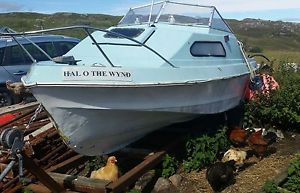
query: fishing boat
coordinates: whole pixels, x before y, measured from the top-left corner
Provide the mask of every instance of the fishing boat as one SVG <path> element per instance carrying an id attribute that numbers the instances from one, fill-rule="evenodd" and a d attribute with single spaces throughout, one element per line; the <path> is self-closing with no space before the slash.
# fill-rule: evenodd
<path id="1" fill-rule="evenodd" d="M 131 8 L 118 25 L 105 30 L 86 26 L 76 26 L 22 33 L 27 34 L 82 28 L 88 36 L 64 56 L 46 61 L 35 62 L 28 74 L 22 78 L 23 84 L 32 90 L 33 95 L 40 101 L 51 116 L 56 126 L 67 145 L 80 154 L 89 155 L 98 155 L 110 153 L 123 147 L 137 140 L 155 130 L 174 123 L 187 121 L 204 114 L 213 114 L 226 111 L 238 105 L 243 98 L 246 86 L 253 75 L 253 68 L 255 61 L 246 57 L 242 47 L 233 32 L 214 6 L 206 6 L 168 1 L 162 1 L 139 7 Z"/>

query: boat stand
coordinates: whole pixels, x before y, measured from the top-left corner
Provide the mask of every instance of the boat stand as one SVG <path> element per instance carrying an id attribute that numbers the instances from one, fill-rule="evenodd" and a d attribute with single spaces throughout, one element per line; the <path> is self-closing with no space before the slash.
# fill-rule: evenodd
<path id="1" fill-rule="evenodd" d="M 6 132 L 2 139 L 8 139 L 6 150 L 16 148 L 15 150 L 6 152 L 15 152 L 19 155 L 10 160 L 14 161 L 10 167 L 17 163 L 20 157 L 22 161 L 18 166 L 23 165 L 26 170 L 20 175 L 8 180 L 2 184 L 0 182 L 0 191 L 3 193 L 14 193 L 23 188 L 23 184 L 17 183 L 25 176 L 30 179 L 34 176 L 40 183 L 30 183 L 29 188 L 35 192 L 40 193 L 82 192 L 91 193 L 116 193 L 123 192 L 128 187 L 135 183 L 141 176 L 159 164 L 166 153 L 181 141 L 177 138 L 170 143 L 163 144 L 154 150 L 150 142 L 157 143 L 157 140 L 148 139 L 147 146 L 142 149 L 139 145 L 135 148 L 125 148 L 117 152 L 115 152 L 117 156 L 125 158 L 142 160 L 122 176 L 115 182 L 106 181 L 73 175 L 71 171 L 85 164 L 91 158 L 87 156 L 79 155 L 67 147 L 59 136 L 56 129 L 52 126 L 45 112 L 41 112 L 32 123 L 30 129 L 26 130 L 25 126 L 33 115 L 38 104 L 34 103 L 32 105 L 20 106 L 15 109 L 11 109 L 0 112 L 0 116 L 7 113 L 18 113 L 18 116 L 12 120 L 0 126 L 0 133 Z M 31 147 L 30 149 L 23 142 L 23 138 L 29 142 Z M 9 129 L 16 125 L 19 129 Z M 4 155 L 0 155 L 0 163 L 2 159 Z M 35 152 L 34 156 L 32 153 L 33 149 Z M 23 137 L 23 133 L 28 136 Z"/>

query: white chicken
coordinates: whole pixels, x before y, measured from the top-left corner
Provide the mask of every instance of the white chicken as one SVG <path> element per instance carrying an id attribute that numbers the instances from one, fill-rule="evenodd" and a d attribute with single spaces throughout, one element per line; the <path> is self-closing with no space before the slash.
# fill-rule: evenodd
<path id="1" fill-rule="evenodd" d="M 222 162 L 227 162 L 231 160 L 234 160 L 235 162 L 236 167 L 239 168 L 243 166 L 247 156 L 247 152 L 239 150 L 233 149 L 229 149 L 226 153 L 225 151 L 223 158 L 222 157 Z"/>

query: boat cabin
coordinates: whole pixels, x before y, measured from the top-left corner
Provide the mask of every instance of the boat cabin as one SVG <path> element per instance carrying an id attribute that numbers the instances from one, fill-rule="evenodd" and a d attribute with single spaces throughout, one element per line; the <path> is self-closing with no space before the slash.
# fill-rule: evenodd
<path id="1" fill-rule="evenodd" d="M 214 6 L 205 6 L 168 1 L 164 1 L 135 8 L 131 8 L 128 12 L 122 19 L 117 26 L 108 29 L 111 33 L 105 33 L 98 30 L 92 34 L 98 44 L 114 66 L 146 68 L 173 67 L 186 67 L 190 66 L 226 64 L 230 60 L 240 60 L 234 62 L 241 62 L 242 57 L 237 40 L 232 31 Z M 77 64 L 92 65 L 111 66 L 103 56 L 99 61 L 99 50 L 95 49 L 95 43 L 89 38 L 85 38 L 81 43 L 71 50 L 69 54 L 74 56 L 78 60 L 82 60 Z M 146 46 L 152 49 L 146 49 L 145 46 Z M 88 50 L 86 53 L 81 50 Z"/>

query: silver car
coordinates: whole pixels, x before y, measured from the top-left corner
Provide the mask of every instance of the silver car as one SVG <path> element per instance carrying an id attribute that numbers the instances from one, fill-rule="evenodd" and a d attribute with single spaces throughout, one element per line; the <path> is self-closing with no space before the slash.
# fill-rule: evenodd
<path id="1" fill-rule="evenodd" d="M 35 43 L 52 57 L 55 57 L 64 55 L 80 41 L 79 39 L 60 35 L 34 35 L 36 36 L 16 37 L 17 43 L 13 38 L 0 36 L 0 107 L 10 105 L 19 102 L 17 97 L 14 96 L 11 92 L 6 89 L 6 81 L 10 80 L 14 82 L 20 82 L 21 77 L 26 74 L 30 67 L 32 61 L 29 57 L 17 42 L 21 43 L 37 61 L 42 61 L 49 60 L 41 51 L 29 42 L 31 41 Z"/>

